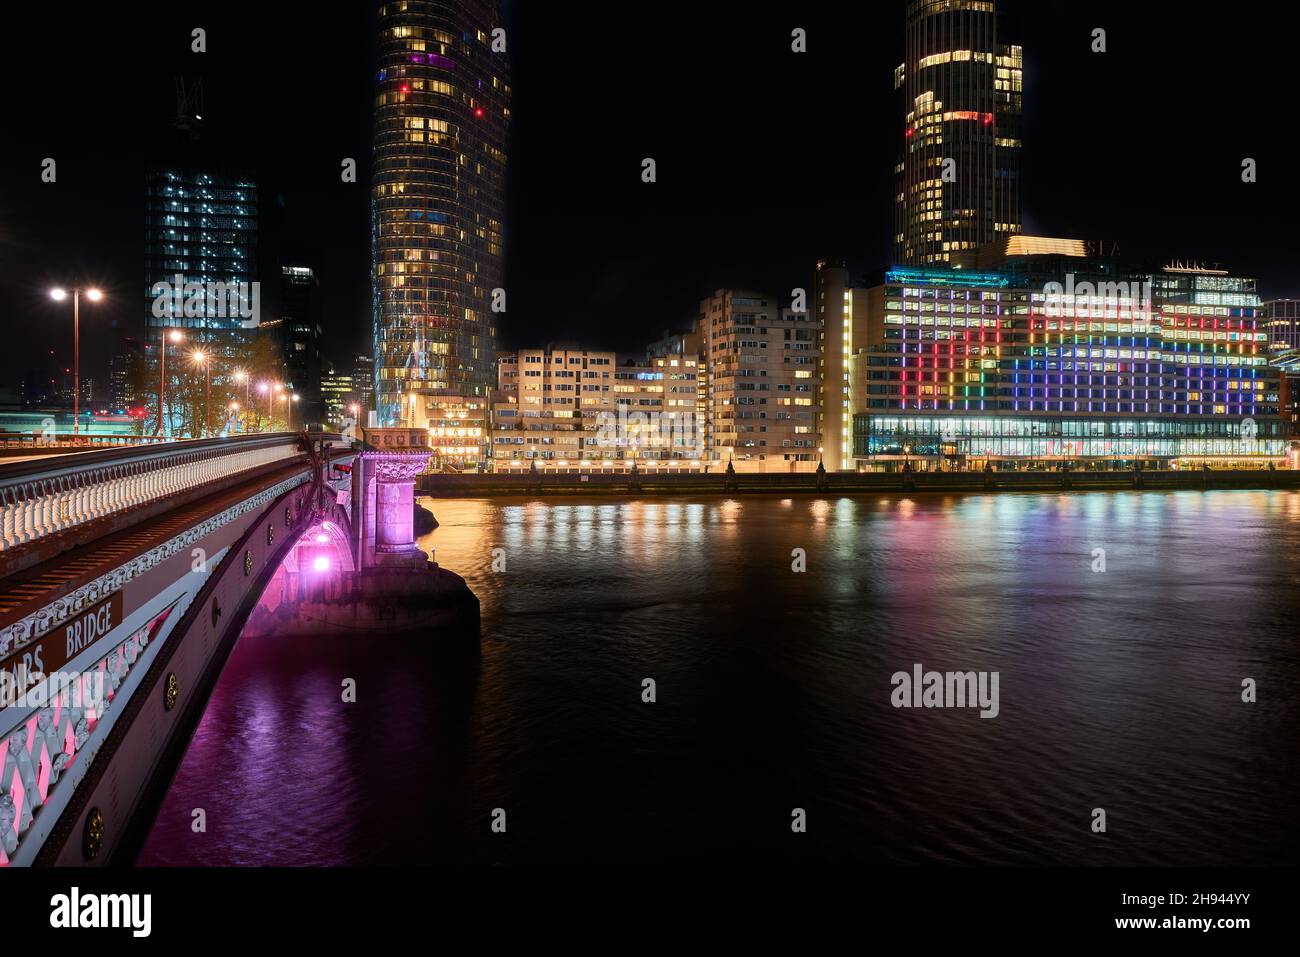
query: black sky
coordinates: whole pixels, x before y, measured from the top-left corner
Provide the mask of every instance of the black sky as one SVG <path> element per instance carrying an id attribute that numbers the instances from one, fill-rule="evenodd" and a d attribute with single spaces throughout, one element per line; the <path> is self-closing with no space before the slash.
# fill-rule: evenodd
<path id="1" fill-rule="evenodd" d="M 504 348 L 564 339 L 628 351 L 693 317 L 699 299 L 720 285 L 753 286 L 780 294 L 811 283 L 813 262 L 830 254 L 863 271 L 887 264 L 891 226 L 892 167 L 900 133 L 891 74 L 901 57 L 902 1 L 763 5 L 725 0 L 623 4 L 514 0 L 506 14 L 515 96 L 507 222 L 509 310 L 501 325 Z M 369 339 L 368 202 L 373 12 L 371 3 L 231 3 L 48 5 L 35 10 L 48 23 L 4 32 L 0 123 L 0 315 L 9 343 L 0 353 L 0 383 L 12 384 L 48 343 L 70 353 L 70 322 L 43 290 L 76 274 L 105 286 L 112 301 L 86 315 L 85 374 L 101 375 L 119 336 L 138 333 L 143 323 L 143 169 L 169 150 L 176 75 L 203 79 L 209 155 L 253 169 L 261 180 L 265 257 L 303 246 L 320 255 L 329 353 L 341 358 Z M 1259 280 L 1264 297 L 1300 295 L 1294 261 L 1298 195 L 1289 167 L 1295 78 L 1290 23 L 1254 4 L 1239 18 L 1215 4 L 1211 20 L 1184 3 L 1044 0 L 1002 5 L 1017 16 L 1026 55 L 1024 216 L 1027 233 L 1119 240 L 1126 255 L 1150 252 L 1220 261 Z M 658 162 L 658 183 L 642 184 L 639 163 L 648 155 Z M 359 183 L 340 182 L 341 158 L 359 160 Z M 808 30 L 809 53 L 790 53 L 790 30 Z M 39 182 L 44 156 L 58 159 L 58 183 Z M 190 30 L 207 29 L 208 53 L 190 53 Z M 1241 183 L 1241 160 L 1258 159 L 1259 183 Z M 1108 53 L 1089 51 L 1093 27 L 1107 29 Z"/>

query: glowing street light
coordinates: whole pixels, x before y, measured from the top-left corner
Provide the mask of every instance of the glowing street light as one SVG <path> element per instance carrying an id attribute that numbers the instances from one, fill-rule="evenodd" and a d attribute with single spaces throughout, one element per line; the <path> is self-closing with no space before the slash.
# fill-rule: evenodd
<path id="1" fill-rule="evenodd" d="M 211 437 L 210 420 L 211 405 L 210 400 L 210 355 L 201 350 L 197 350 L 190 356 L 192 363 L 203 366 L 205 383 L 204 438 Z"/>
<path id="2" fill-rule="evenodd" d="M 279 398 L 285 402 L 285 410 L 287 427 L 289 431 L 292 431 L 292 424 L 293 404 L 298 402 L 300 397 L 295 393 L 285 393 L 281 392 Z M 281 390 L 277 389 L 278 393 Z"/>
<path id="3" fill-rule="evenodd" d="M 74 435 L 79 433 L 79 397 L 81 385 L 79 374 L 79 303 L 81 294 L 83 290 L 79 287 L 73 287 L 74 309 L 74 368 L 73 372 L 74 418 Z M 87 298 L 93 302 L 98 302 L 104 297 L 100 290 L 92 288 L 85 290 Z M 51 297 L 56 301 L 64 301 L 67 297 L 67 291 L 61 288 L 54 288 L 50 290 Z"/>
<path id="4" fill-rule="evenodd" d="M 259 393 L 267 397 L 268 405 L 268 429 L 273 412 L 274 395 L 272 391 L 270 383 L 263 381 L 258 383 L 258 389 Z"/>

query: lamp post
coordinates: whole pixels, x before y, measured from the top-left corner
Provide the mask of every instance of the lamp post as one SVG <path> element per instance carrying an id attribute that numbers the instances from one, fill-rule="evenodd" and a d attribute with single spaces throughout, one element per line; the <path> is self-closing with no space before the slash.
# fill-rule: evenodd
<path id="1" fill-rule="evenodd" d="M 160 381 L 158 411 L 158 421 L 155 436 L 162 436 L 165 405 L 165 389 L 166 375 L 165 366 L 168 341 L 177 342 L 182 341 L 184 337 L 182 331 L 175 329 L 170 330 L 163 328 L 161 332 L 160 343 Z"/>
<path id="2" fill-rule="evenodd" d="M 269 383 L 263 381 L 258 383 L 258 392 L 268 397 L 268 427 L 271 414 L 271 404 L 273 400 L 270 395 L 271 391 Z M 259 422 L 259 432 L 261 431 Z"/>
<path id="3" fill-rule="evenodd" d="M 210 355 L 199 349 L 190 356 L 193 363 L 203 366 L 205 382 L 205 401 L 203 438 L 211 438 L 210 419 L 211 408 L 210 401 Z"/>
<path id="4" fill-rule="evenodd" d="M 245 384 L 245 401 L 244 406 L 248 408 L 251 404 L 250 398 L 251 378 L 248 372 L 242 369 L 234 370 L 233 377 L 236 382 Z"/>
<path id="5" fill-rule="evenodd" d="M 300 396 L 296 393 L 290 394 L 292 395 L 287 396 L 290 400 L 288 407 L 288 422 L 291 432 L 292 430 L 292 417 L 294 404 L 300 401 Z"/>
<path id="6" fill-rule="evenodd" d="M 232 420 L 237 419 L 240 408 L 240 404 L 237 402 L 230 402 L 229 409 L 232 414 Z"/>
<path id="7" fill-rule="evenodd" d="M 74 435 L 79 434 L 79 397 L 80 389 L 79 366 L 79 302 L 82 290 L 79 286 L 72 289 L 74 302 L 74 381 L 73 386 L 74 408 Z M 94 288 L 85 290 L 87 298 L 93 302 L 99 302 L 103 297 L 102 291 Z M 55 301 L 62 301 L 67 298 L 67 291 L 61 288 L 55 288 L 49 291 L 51 296 Z"/>

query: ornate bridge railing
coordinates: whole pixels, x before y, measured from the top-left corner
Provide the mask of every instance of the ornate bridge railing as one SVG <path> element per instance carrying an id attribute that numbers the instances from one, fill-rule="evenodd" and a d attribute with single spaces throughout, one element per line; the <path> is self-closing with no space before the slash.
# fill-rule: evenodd
<path id="1" fill-rule="evenodd" d="M 154 502 L 196 487 L 303 454 L 300 439 L 294 432 L 168 443 L 164 445 L 95 451 L 8 464 L 0 460 L 0 551 L 8 550 L 134 506 Z"/>

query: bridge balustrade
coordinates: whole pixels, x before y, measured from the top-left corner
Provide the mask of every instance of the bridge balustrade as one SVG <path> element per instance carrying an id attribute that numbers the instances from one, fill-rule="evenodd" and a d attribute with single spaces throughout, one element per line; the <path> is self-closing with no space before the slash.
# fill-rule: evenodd
<path id="1" fill-rule="evenodd" d="M 5 465 L 0 461 L 0 551 L 8 550 L 135 506 L 154 502 L 217 480 L 301 455 L 300 437 L 291 433 L 274 434 L 168 443 L 164 446 L 148 446 L 80 453 Z"/>

